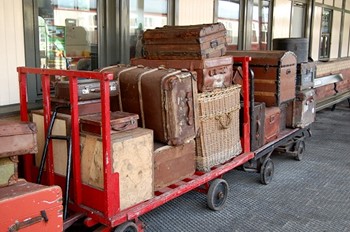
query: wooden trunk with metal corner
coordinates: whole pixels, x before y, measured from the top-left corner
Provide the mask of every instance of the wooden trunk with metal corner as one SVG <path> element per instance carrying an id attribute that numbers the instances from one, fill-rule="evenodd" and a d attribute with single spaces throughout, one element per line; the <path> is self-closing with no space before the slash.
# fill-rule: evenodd
<path id="1" fill-rule="evenodd" d="M 159 143 L 154 144 L 154 183 L 154 187 L 155 191 L 175 183 L 193 175 L 196 169 L 195 154 L 196 154 L 195 147 L 195 143 L 193 139 L 189 142 L 181 145 L 175 146 L 171 146 Z"/>
<path id="2" fill-rule="evenodd" d="M 309 89 L 297 92 L 297 96 L 295 100 L 293 102 L 290 107 L 293 109 L 288 111 L 292 111 L 293 115 L 292 120 L 291 118 L 293 128 L 304 128 L 308 126 L 315 121 L 316 113 L 315 89 Z"/>
<path id="3" fill-rule="evenodd" d="M 158 68 L 152 69 L 153 68 L 136 67 L 138 68 L 124 72 L 119 75 L 121 106 L 122 111 L 138 114 L 140 116 L 139 125 L 141 127 L 152 129 L 154 132 L 154 139 L 159 142 L 166 143 L 170 145 L 179 145 L 194 138 L 197 133 L 197 127 L 196 118 L 197 107 L 196 103 L 197 91 L 196 74 L 190 72 L 171 69 Z"/>
<path id="4" fill-rule="evenodd" d="M 5 157 L 28 154 L 37 152 L 37 128 L 35 123 L 29 122 L 25 122 L 10 120 L 0 120 L 0 158 Z"/>
<path id="5" fill-rule="evenodd" d="M 214 166 L 223 163 L 240 154 L 242 150 L 240 139 L 239 126 L 240 93 L 240 85 L 234 85 L 224 89 L 217 89 L 211 92 L 201 93 L 198 96 L 199 119 L 200 125 L 199 136 L 196 137 L 196 164 L 198 170 L 208 172 Z"/>
<path id="6" fill-rule="evenodd" d="M 101 99 L 94 99 L 92 100 L 88 100 L 78 101 L 77 107 L 78 107 L 79 114 L 80 116 L 98 113 L 102 112 L 101 111 Z M 60 106 L 70 106 L 70 102 L 69 100 L 54 98 L 50 98 L 51 110 L 55 110 L 56 107 Z M 71 115 L 71 111 L 70 107 L 68 108 L 61 108 L 57 111 L 60 113 L 67 114 Z"/>
<path id="7" fill-rule="evenodd" d="M 53 158 L 54 168 L 54 172 L 62 176 L 66 176 L 67 156 L 67 142 L 64 140 L 60 140 L 52 139 Z M 35 155 L 35 162 L 36 168 L 40 166 L 41 159 L 46 139 L 45 135 L 44 126 L 44 116 L 43 110 L 36 110 L 31 112 L 31 120 L 36 123 L 38 131 L 37 135 L 38 141 L 38 151 Z M 71 115 L 68 114 L 58 113 L 52 131 L 52 135 L 59 135 L 66 136 L 71 134 Z"/>
<path id="8" fill-rule="evenodd" d="M 278 107 L 266 107 L 265 110 L 265 125 L 264 140 L 264 144 L 268 143 L 276 139 L 277 139 L 278 136 L 280 131 L 280 117 L 281 119 L 280 112 L 280 108 Z"/>
<path id="9" fill-rule="evenodd" d="M 10 156 L 8 157 L 4 157 L 0 158 L 0 187 L 2 187 L 15 184 L 17 182 L 18 178 L 18 156 Z"/>
<path id="10" fill-rule="evenodd" d="M 232 56 L 223 56 L 221 57 L 211 58 L 199 60 L 161 60 L 139 59 L 131 59 L 131 64 L 136 65 L 142 65 L 146 67 L 158 68 L 158 67 L 162 66 L 166 68 L 182 69 L 186 69 L 190 71 L 195 71 L 197 74 L 197 84 L 198 92 L 204 92 L 211 91 L 216 88 L 223 88 L 228 87 L 232 85 L 233 70 L 232 69 L 233 61 Z"/>
<path id="11" fill-rule="evenodd" d="M 211 24 L 205 24 L 185 26 L 165 26 L 158 28 L 146 30 L 143 35 L 144 52 L 147 59 L 176 59 L 180 60 L 199 59 L 218 57 L 225 55 L 227 43 L 226 40 L 226 29 L 223 23 L 215 23 Z"/>
<path id="12" fill-rule="evenodd" d="M 29 232 L 38 231 L 63 232 L 63 218 L 62 193 L 60 187 L 56 186 L 51 186 L 49 187 L 28 182 L 21 178 L 16 184 L 6 187 L 0 189 L 0 210 L 1 214 L 0 221 L 0 231 L 18 231 Z"/>
<path id="13" fill-rule="evenodd" d="M 297 65 L 297 66 L 296 87 L 298 91 L 311 88 L 314 86 L 314 80 L 316 77 L 316 69 L 317 67 L 315 62 L 307 62 L 305 63 L 301 63 Z"/>
<path id="14" fill-rule="evenodd" d="M 138 122 L 136 121 L 140 118 L 137 114 L 119 111 L 115 111 L 110 113 L 110 118 L 111 130 L 112 134 L 114 132 L 124 131 L 134 129 L 138 127 Z M 102 121 L 101 114 L 99 113 L 97 114 L 93 114 L 81 117 L 80 118 L 80 131 L 83 132 L 92 133 L 97 135 L 101 135 L 102 133 L 101 127 L 102 125 Z"/>
<path id="15" fill-rule="evenodd" d="M 249 56 L 253 59 L 248 66 L 254 71 L 254 100 L 258 102 L 265 102 L 267 107 L 274 106 L 278 106 L 282 103 L 291 100 L 295 98 L 296 86 L 296 57 L 294 53 L 287 51 L 228 51 L 227 54 L 234 56 Z"/>
<path id="16" fill-rule="evenodd" d="M 85 100 L 100 99 L 101 97 L 100 82 L 95 80 L 85 79 L 83 80 L 78 80 L 78 101 Z M 55 98 L 67 100 L 71 99 L 70 98 L 70 92 L 69 81 L 60 81 L 56 83 L 55 88 Z M 118 82 L 116 81 L 110 81 L 110 96 L 116 96 L 118 93 Z"/>
<path id="17" fill-rule="evenodd" d="M 119 173 L 120 210 L 133 206 L 141 202 L 152 198 L 154 193 L 154 170 L 153 143 L 153 134 L 152 130 L 140 128 L 111 134 L 112 162 L 113 169 L 112 173 Z M 81 147 L 81 167 L 82 183 L 98 189 L 102 190 L 104 181 L 103 177 L 102 140 L 101 136 L 97 136 L 86 133 L 81 133 L 80 139 Z M 89 207 L 89 202 L 84 203 Z M 108 202 L 108 204 L 114 204 L 114 202 Z"/>

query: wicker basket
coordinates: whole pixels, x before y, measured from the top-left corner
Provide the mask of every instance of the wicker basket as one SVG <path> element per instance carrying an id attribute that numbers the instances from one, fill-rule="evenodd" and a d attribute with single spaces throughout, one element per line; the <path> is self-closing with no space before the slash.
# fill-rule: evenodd
<path id="1" fill-rule="evenodd" d="M 210 168 L 214 166 L 225 162 L 241 153 L 242 150 L 240 141 L 239 128 L 240 91 L 240 85 L 234 85 L 230 87 L 222 89 L 217 89 L 211 92 L 203 93 L 198 95 L 200 134 L 196 139 L 196 155 L 197 169 L 203 171 L 210 171 Z"/>

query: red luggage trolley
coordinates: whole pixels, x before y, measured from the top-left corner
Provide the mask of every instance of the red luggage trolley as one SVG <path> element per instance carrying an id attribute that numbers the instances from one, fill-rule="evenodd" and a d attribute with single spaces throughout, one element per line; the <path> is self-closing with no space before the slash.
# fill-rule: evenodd
<path id="1" fill-rule="evenodd" d="M 242 88 L 244 100 L 243 133 L 241 139 L 242 153 L 223 164 L 214 167 L 208 172 L 197 172 L 192 176 L 169 186 L 160 191 L 156 191 L 153 198 L 120 211 L 119 180 L 118 173 L 112 173 L 111 137 L 110 130 L 110 114 L 109 83 L 113 78 L 113 74 L 84 71 L 78 71 L 56 70 L 21 67 L 17 69 L 19 75 L 20 89 L 20 99 L 21 121 L 28 121 L 27 92 L 27 74 L 36 74 L 41 76 L 43 96 L 44 120 L 45 133 L 49 127 L 51 117 L 50 94 L 50 76 L 55 75 L 68 77 L 71 91 L 70 96 L 72 152 L 72 170 L 73 180 L 71 184 L 72 190 L 70 194 L 69 209 L 73 214 L 65 220 L 64 228 L 69 227 L 73 222 L 82 217 L 86 217 L 85 223 L 88 227 L 100 223 L 104 226 L 103 231 L 137 231 L 143 231 L 143 227 L 138 217 L 158 207 L 175 198 L 192 190 L 197 190 L 208 194 L 208 206 L 214 210 L 219 210 L 224 204 L 227 198 L 228 187 L 226 181 L 221 178 L 223 174 L 241 165 L 254 158 L 254 153 L 250 151 L 249 88 L 248 72 L 250 57 L 234 57 L 235 61 L 242 63 L 243 75 L 243 84 Z M 104 181 L 102 190 L 96 189 L 82 183 L 81 172 L 78 101 L 77 82 L 78 78 L 95 79 L 100 80 L 101 94 L 103 161 L 103 175 Z M 43 182 L 48 185 L 58 185 L 65 189 L 65 178 L 54 173 L 52 146 L 49 142 L 48 154 L 46 164 L 46 169 L 43 173 Z M 24 176 L 29 181 L 35 181 L 39 169 L 34 165 L 34 158 L 30 155 L 24 155 Z"/>

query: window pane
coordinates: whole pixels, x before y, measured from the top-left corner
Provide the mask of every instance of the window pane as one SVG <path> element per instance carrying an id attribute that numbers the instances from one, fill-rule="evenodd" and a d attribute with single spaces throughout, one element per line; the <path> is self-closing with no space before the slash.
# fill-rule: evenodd
<path id="1" fill-rule="evenodd" d="M 253 12 L 252 19 L 252 28 L 251 49 L 254 50 L 267 50 L 268 34 L 269 34 L 268 30 L 269 11 L 269 7 L 270 1 L 266 0 L 254 0 Z"/>
<path id="2" fill-rule="evenodd" d="M 238 44 L 239 21 L 239 3 L 231 1 L 218 0 L 218 22 L 222 22 L 225 26 L 227 31 L 227 42 L 229 46 L 229 49 L 236 50 L 237 50 Z"/>
<path id="3" fill-rule="evenodd" d="M 40 66 L 44 68 L 69 69 L 90 70 L 97 68 L 97 17 L 96 0 L 46 0 L 38 2 L 38 10 L 39 14 L 38 21 L 40 60 Z"/>
<path id="4" fill-rule="evenodd" d="M 167 24 L 167 14 L 168 4 L 167 0 L 130 0 L 130 58 L 138 57 L 142 57 L 142 35 L 144 30 L 148 29 L 152 29 L 156 27 L 160 27 Z"/>

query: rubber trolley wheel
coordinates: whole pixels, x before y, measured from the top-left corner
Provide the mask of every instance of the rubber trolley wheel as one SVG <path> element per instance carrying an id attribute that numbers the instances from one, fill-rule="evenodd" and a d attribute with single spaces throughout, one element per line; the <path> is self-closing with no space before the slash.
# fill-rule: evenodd
<path id="1" fill-rule="evenodd" d="M 210 185 L 207 195 L 207 201 L 208 207 L 212 210 L 217 211 L 221 210 L 224 206 L 226 202 L 228 196 L 229 186 L 228 188 L 228 183 L 223 179 L 218 178 L 218 179 L 213 180 Z"/>
<path id="2" fill-rule="evenodd" d="M 267 158 L 263 163 L 261 166 L 260 175 L 261 183 L 266 185 L 270 183 L 272 180 L 274 172 L 274 166 L 273 161 L 269 158 Z"/>
<path id="3" fill-rule="evenodd" d="M 305 144 L 304 140 L 298 140 L 295 145 L 294 149 L 295 153 L 296 151 L 295 160 L 300 161 L 302 160 L 304 151 L 305 151 Z"/>
<path id="4" fill-rule="evenodd" d="M 127 222 L 126 222 L 118 226 L 114 229 L 114 232 L 138 232 L 138 228 L 136 224 L 133 222 L 129 221 Z"/>

